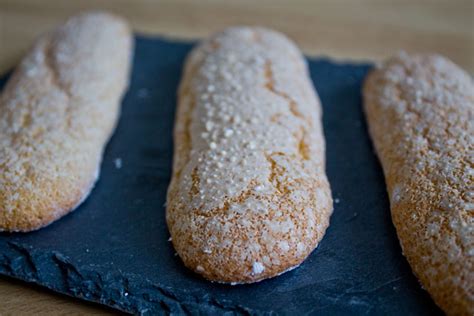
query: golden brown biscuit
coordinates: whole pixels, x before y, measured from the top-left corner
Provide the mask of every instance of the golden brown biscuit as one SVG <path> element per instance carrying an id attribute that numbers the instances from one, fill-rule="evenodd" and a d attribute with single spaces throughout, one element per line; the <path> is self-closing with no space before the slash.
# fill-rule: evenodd
<path id="1" fill-rule="evenodd" d="M 0 231 L 31 231 L 47 225 L 72 210 L 87 196 L 98 176 L 103 149 L 116 123 L 121 98 L 128 83 L 132 41 L 130 29 L 123 20 L 110 14 L 96 12 L 83 14 L 74 17 L 53 32 L 40 38 L 15 71 L 0 97 Z"/>
<path id="2" fill-rule="evenodd" d="M 474 85 L 471 77 L 447 59 L 436 55 L 409 55 L 402 53 L 372 72 L 367 78 L 364 89 L 365 109 L 371 136 L 384 170 L 388 193 L 390 197 L 392 217 L 404 253 L 414 272 L 439 306 L 450 315 L 474 315 L 474 169 Z"/>
<path id="3" fill-rule="evenodd" d="M 168 191 L 167 220 L 174 247 L 186 266 L 212 281 L 231 283 L 250 283 L 278 275 L 300 264 L 311 253 L 325 233 L 332 210 L 331 192 L 325 173 L 325 148 L 321 124 L 321 106 L 309 78 L 306 62 L 296 46 L 281 34 L 261 28 L 235 27 L 218 34 L 195 48 L 188 57 L 179 93 L 179 104 L 175 128 L 175 148 L 172 180 Z"/>

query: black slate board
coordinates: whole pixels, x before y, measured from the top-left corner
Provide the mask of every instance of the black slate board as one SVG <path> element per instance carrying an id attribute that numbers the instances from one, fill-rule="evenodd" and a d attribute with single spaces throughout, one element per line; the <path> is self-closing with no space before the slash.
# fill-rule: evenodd
<path id="1" fill-rule="evenodd" d="M 172 150 L 172 135 L 177 89 L 183 61 L 192 44 L 140 37 L 136 38 L 136 49 L 130 90 L 125 97 L 119 125 L 105 152 L 100 179 L 89 198 L 73 213 L 44 229 L 28 234 L 0 234 L 0 273 L 44 286 L 58 292 L 107 305 L 127 312 L 148 314 L 189 313 L 221 314 L 225 312 L 249 314 L 275 313 L 280 314 L 363 315 L 432 315 L 441 313 L 417 282 L 401 252 L 391 220 L 382 171 L 371 146 L 361 106 L 361 83 L 371 65 L 335 64 L 327 60 L 316 59 L 309 62 L 312 77 L 324 106 L 324 128 L 327 145 L 327 171 L 336 203 L 330 226 L 318 249 L 297 269 L 282 276 L 253 285 L 231 286 L 209 283 L 185 269 L 168 240 L 169 235 L 165 223 L 165 195 L 171 172 Z M 122 158 L 122 169 L 116 169 L 115 158 Z"/>

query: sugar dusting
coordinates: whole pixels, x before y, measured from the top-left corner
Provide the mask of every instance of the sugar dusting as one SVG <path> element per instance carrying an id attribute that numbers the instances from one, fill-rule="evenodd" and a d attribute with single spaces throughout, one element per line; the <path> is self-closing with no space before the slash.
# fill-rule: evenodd
<path id="1" fill-rule="evenodd" d="M 258 262 L 254 262 L 252 266 L 252 273 L 256 275 L 257 274 L 261 274 L 265 269 L 264 265 L 262 263 Z"/>

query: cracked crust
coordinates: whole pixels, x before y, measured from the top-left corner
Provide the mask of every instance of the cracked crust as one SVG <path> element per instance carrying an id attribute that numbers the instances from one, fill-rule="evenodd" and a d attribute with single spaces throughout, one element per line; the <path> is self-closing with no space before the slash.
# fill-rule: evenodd
<path id="1" fill-rule="evenodd" d="M 31 231 L 47 225 L 72 210 L 86 198 L 97 178 L 103 149 L 116 123 L 121 98 L 127 85 L 132 43 L 130 28 L 122 19 L 106 13 L 95 12 L 76 15 L 53 32 L 40 38 L 18 67 L 7 84 L 0 98 L 0 231 Z"/>
<path id="2" fill-rule="evenodd" d="M 310 81 L 306 64 L 299 50 L 283 35 L 261 28 L 236 27 L 227 29 L 198 46 L 188 56 L 179 92 L 179 102 L 174 133 L 175 148 L 172 180 L 168 189 L 167 220 L 174 247 L 186 266 L 212 281 L 228 283 L 250 283 L 278 275 L 299 264 L 311 253 L 325 233 L 332 210 L 331 192 L 325 173 L 325 149 L 321 123 L 321 110 L 318 98 Z"/>
<path id="3" fill-rule="evenodd" d="M 474 315 L 474 309 L 474 150 L 474 85 L 471 77 L 447 59 L 436 55 L 409 55 L 402 53 L 368 75 L 364 88 L 365 110 L 372 139 L 383 167 L 390 200 L 392 217 L 404 253 L 414 272 L 439 306 L 447 313 L 453 315 Z"/>

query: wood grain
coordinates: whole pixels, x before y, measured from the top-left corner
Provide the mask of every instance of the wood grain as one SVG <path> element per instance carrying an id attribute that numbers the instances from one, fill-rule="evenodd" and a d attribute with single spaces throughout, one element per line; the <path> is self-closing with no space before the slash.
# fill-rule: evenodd
<path id="1" fill-rule="evenodd" d="M 0 0 L 0 74 L 14 67 L 37 36 L 53 27 L 79 11 L 90 9 L 107 9 L 128 18 L 137 32 L 183 39 L 191 39 L 203 37 L 228 25 L 262 25 L 274 28 L 287 34 L 308 54 L 318 56 L 324 55 L 340 60 L 362 61 L 382 59 L 401 49 L 411 52 L 438 52 L 448 57 L 470 72 L 474 74 L 474 0 L 429 0 L 402 1 L 388 0 L 280 1 L 233 0 L 229 1 L 199 0 L 173 0 L 163 1 L 141 0 L 88 0 L 72 1 L 50 0 Z M 0 279 L 0 315 L 21 314 L 100 314 L 108 311 L 48 292 L 5 279 Z"/>
<path id="2" fill-rule="evenodd" d="M 77 315 L 81 314 L 94 315 L 108 315 L 121 314 L 116 311 L 100 305 L 81 301 L 78 299 L 62 295 L 60 295 L 36 285 L 29 285 L 17 280 L 0 276 L 0 315 L 37 315 L 41 316 L 54 315 Z"/>

